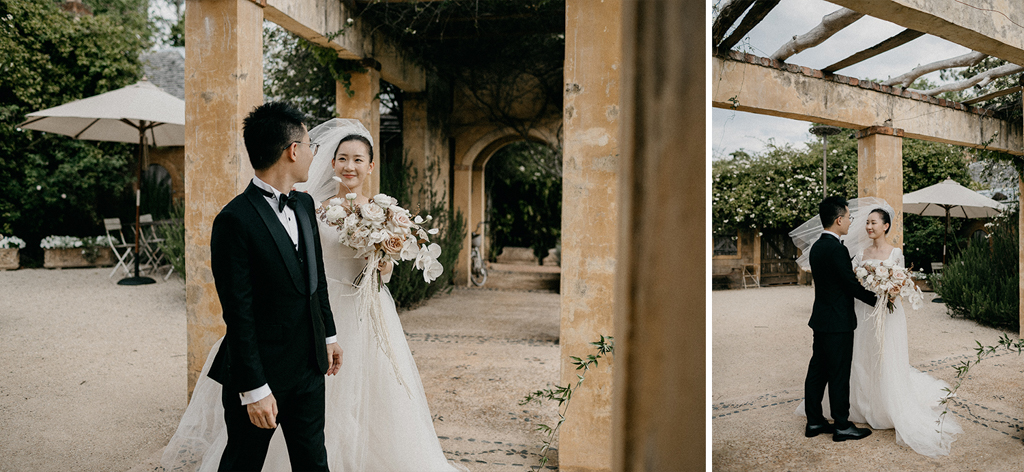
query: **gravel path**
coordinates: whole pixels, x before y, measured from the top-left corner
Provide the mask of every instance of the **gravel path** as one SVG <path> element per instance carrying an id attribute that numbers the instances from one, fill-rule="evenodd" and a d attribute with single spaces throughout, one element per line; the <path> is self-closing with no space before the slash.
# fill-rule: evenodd
<path id="1" fill-rule="evenodd" d="M 186 335 L 184 285 L 176 278 L 149 286 L 123 287 L 107 277 L 108 269 L 25 269 L 0 273 L 0 472 L 45 470 L 76 471 L 159 471 L 159 457 L 186 405 Z M 554 424 L 554 404 L 519 406 L 516 402 L 529 392 L 558 381 L 559 295 L 547 292 L 456 289 L 400 316 L 418 365 L 443 450 L 449 458 L 464 463 L 474 472 L 524 470 L 539 463 L 537 453 L 544 437 L 534 430 L 539 422 Z"/>
<path id="2" fill-rule="evenodd" d="M 712 292 L 712 469 L 719 471 L 781 470 L 796 471 L 903 470 L 1005 471 L 1024 469 L 1024 422 L 1020 407 L 1024 404 L 1024 370 L 1019 356 L 1003 350 L 972 369 L 950 411 L 965 430 L 953 444 L 950 456 L 932 460 L 896 443 L 894 430 L 878 430 L 864 440 L 833 443 L 827 435 L 808 439 L 803 436 L 804 418 L 793 413 L 803 396 L 803 382 L 811 352 L 812 331 L 806 325 L 813 301 L 812 286 L 784 286 L 766 288 Z M 924 308 L 906 311 L 912 366 L 951 383 L 956 373 L 952 367 L 974 355 L 975 341 L 994 346 L 1002 332 L 948 316 L 944 304 L 930 302 L 935 294 L 926 293 Z"/>

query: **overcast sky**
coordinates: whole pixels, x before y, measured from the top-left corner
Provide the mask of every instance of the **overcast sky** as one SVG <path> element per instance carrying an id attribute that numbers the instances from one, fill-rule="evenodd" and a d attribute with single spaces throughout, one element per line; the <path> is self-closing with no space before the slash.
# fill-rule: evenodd
<path id="1" fill-rule="evenodd" d="M 759 152 L 770 138 L 779 143 L 801 144 L 814 137 L 807 132 L 810 123 L 716 108 L 712 112 L 712 140 L 714 157 L 726 156 L 737 149 Z M 822 0 L 782 0 L 748 35 L 748 40 L 734 47 L 762 57 L 769 56 L 794 36 L 806 33 L 821 22 L 822 17 L 841 7 Z M 967 53 L 970 49 L 933 36 L 925 35 L 902 46 L 837 72 L 842 75 L 868 79 L 884 79 L 900 75 L 917 66 Z M 871 17 L 865 16 L 819 45 L 789 58 L 787 62 L 820 70 L 861 50 L 866 49 L 902 31 L 903 27 Z M 924 76 L 935 83 L 939 81 L 938 72 Z"/>

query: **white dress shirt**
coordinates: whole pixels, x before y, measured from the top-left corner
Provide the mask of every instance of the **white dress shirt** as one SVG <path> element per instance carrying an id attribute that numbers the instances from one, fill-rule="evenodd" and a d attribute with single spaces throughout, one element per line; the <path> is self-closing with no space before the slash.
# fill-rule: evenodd
<path id="1" fill-rule="evenodd" d="M 294 247 L 298 251 L 298 225 L 294 209 L 286 205 L 282 211 L 278 211 L 279 205 L 279 200 L 282 193 L 270 185 L 263 181 L 258 177 L 254 176 L 252 181 L 254 185 L 263 190 L 272 194 L 272 196 L 267 196 L 264 194 L 265 199 L 279 219 L 282 225 L 291 239 Z M 240 393 L 241 403 L 243 405 L 254 403 L 268 396 L 272 393 L 267 383 L 256 389 Z M 337 336 L 326 337 L 326 344 L 331 344 L 337 342 Z"/>

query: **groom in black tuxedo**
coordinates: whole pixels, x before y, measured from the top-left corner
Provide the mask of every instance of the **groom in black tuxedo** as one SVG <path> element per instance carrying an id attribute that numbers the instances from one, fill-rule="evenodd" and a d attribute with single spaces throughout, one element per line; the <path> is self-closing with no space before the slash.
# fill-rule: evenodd
<path id="1" fill-rule="evenodd" d="M 856 427 L 848 420 L 850 406 L 849 399 L 854 333 L 857 323 L 854 307 L 854 297 L 870 305 L 876 304 L 876 296 L 859 283 L 853 271 L 849 252 L 838 238 L 848 233 L 852 221 L 846 200 L 837 196 L 825 198 L 819 205 L 819 216 L 825 231 L 810 250 L 809 260 L 814 279 L 815 297 L 809 325 L 813 331 L 812 355 L 805 382 L 805 409 L 807 417 L 805 436 L 812 437 L 822 434 L 833 434 L 833 441 L 857 440 L 871 435 L 869 429 Z M 827 385 L 834 424 L 828 423 L 822 412 L 822 402 Z"/>
<path id="2" fill-rule="evenodd" d="M 220 471 L 261 470 L 266 457 L 268 445 L 278 424 L 282 427 L 293 471 L 328 471 L 324 434 L 324 376 L 338 373 L 343 355 L 337 343 L 334 319 L 329 305 L 320 238 L 316 232 L 314 203 L 309 195 L 290 191 L 295 183 L 305 181 L 315 151 L 300 113 L 285 103 L 271 102 L 256 108 L 243 122 L 243 140 L 256 175 L 246 189 L 223 208 L 213 223 L 211 242 L 211 265 L 227 331 L 208 376 L 223 385 L 223 402 L 228 439 L 220 464 Z"/>

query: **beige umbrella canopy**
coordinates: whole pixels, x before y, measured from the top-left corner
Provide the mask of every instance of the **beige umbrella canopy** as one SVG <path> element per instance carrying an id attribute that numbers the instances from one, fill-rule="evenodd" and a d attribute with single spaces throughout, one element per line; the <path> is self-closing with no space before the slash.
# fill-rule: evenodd
<path id="1" fill-rule="evenodd" d="M 136 185 L 136 222 L 135 277 L 122 280 L 120 284 L 131 285 L 152 283 L 152 279 L 139 277 L 139 207 L 142 167 L 147 146 L 184 146 L 185 102 L 163 91 L 145 79 L 138 83 L 105 93 L 28 114 L 26 121 L 18 125 L 19 128 L 61 134 L 84 140 L 139 143 L 138 178 Z"/>
<path id="2" fill-rule="evenodd" d="M 946 233 L 949 234 L 949 217 L 968 218 L 988 218 L 995 217 L 1005 209 L 1004 205 L 967 188 L 948 178 L 945 181 L 904 195 L 903 200 L 903 212 L 925 216 L 946 216 Z M 943 264 L 946 264 L 946 241 L 944 236 Z"/>

